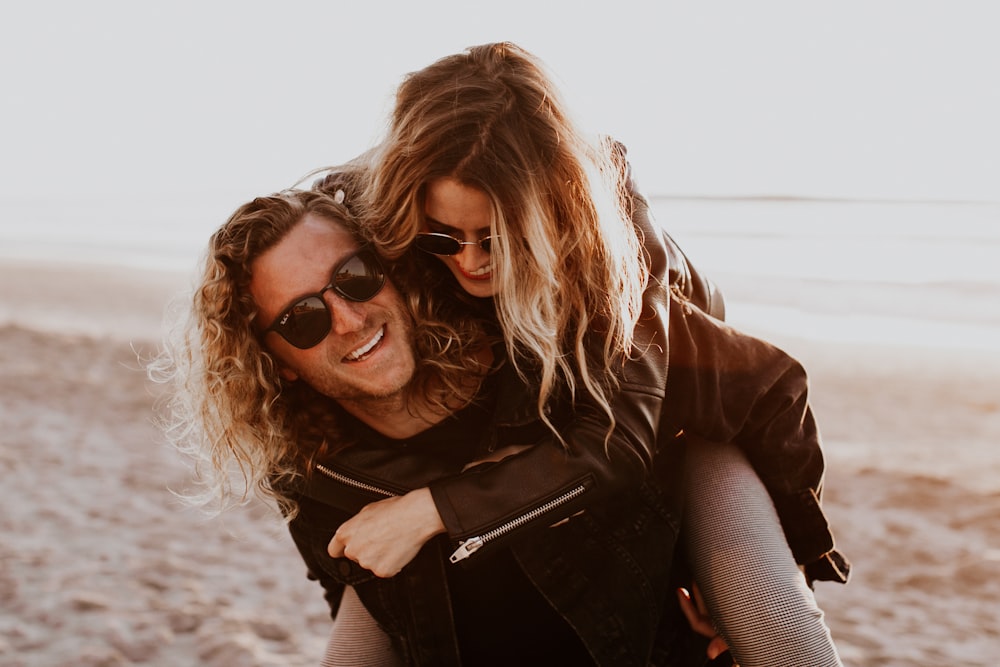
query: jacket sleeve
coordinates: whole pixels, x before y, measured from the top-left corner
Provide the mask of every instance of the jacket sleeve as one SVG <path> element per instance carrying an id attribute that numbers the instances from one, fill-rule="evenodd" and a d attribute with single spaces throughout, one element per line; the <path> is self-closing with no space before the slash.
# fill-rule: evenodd
<path id="1" fill-rule="evenodd" d="M 824 468 L 820 436 L 808 398 L 808 376 L 799 362 L 773 345 L 740 332 L 675 300 L 670 323 L 670 370 L 666 390 L 664 430 L 696 433 L 709 441 L 736 443 L 744 452 L 771 495 L 794 556 L 812 578 L 846 581 L 850 563 L 834 550 L 833 535 L 820 505 Z"/>
<path id="2" fill-rule="evenodd" d="M 846 581 L 850 563 L 834 550 L 833 536 L 819 502 L 825 470 L 820 438 L 808 399 L 808 378 L 800 363 L 772 344 L 739 332 L 673 295 L 669 313 L 669 369 L 663 398 L 649 393 L 642 385 L 624 385 L 614 403 L 618 419 L 608 457 L 603 450 L 604 422 L 584 407 L 561 433 L 570 445 L 568 453 L 549 437 L 530 449 L 500 462 L 429 485 L 450 536 L 459 542 L 472 540 L 475 550 L 488 550 L 526 533 L 531 525 L 540 528 L 601 502 L 611 494 L 627 492 L 642 480 L 642 470 L 629 455 L 628 441 L 650 431 L 654 405 L 660 406 L 658 446 L 672 447 L 676 436 L 688 431 L 713 441 L 734 443 L 741 447 L 771 494 L 793 553 L 812 578 Z M 655 477 L 666 479 L 668 474 L 656 466 L 670 459 L 661 452 L 652 463 Z M 652 348 L 642 357 L 660 359 L 660 351 Z M 498 533 L 499 537 L 480 545 L 479 537 Z M 581 490 L 563 503 L 557 502 L 575 489 Z"/>
<path id="3" fill-rule="evenodd" d="M 833 536 L 820 504 L 824 467 L 820 437 L 808 397 L 808 378 L 801 364 L 779 348 L 732 328 L 704 312 L 668 286 L 651 285 L 647 292 L 646 313 L 636 333 L 641 352 L 625 366 L 620 391 L 612 398 L 616 420 L 606 454 L 603 446 L 607 423 L 601 411 L 581 401 L 560 432 L 570 447 L 565 452 L 551 436 L 541 440 L 539 445 L 491 466 L 482 466 L 470 474 L 442 479 L 429 485 L 450 537 L 458 542 L 500 533 L 490 544 L 498 546 L 533 525 L 543 527 L 602 501 L 612 494 L 631 491 L 643 478 L 644 471 L 633 455 L 645 443 L 655 442 L 660 449 L 672 446 L 677 435 L 687 431 L 712 441 L 732 442 L 741 447 L 772 496 L 793 554 L 813 578 L 845 581 L 850 564 L 834 550 Z M 670 458 L 659 455 L 652 460 L 655 477 L 666 478 L 655 467 Z M 580 492 L 564 502 L 560 501 L 577 488 Z"/>

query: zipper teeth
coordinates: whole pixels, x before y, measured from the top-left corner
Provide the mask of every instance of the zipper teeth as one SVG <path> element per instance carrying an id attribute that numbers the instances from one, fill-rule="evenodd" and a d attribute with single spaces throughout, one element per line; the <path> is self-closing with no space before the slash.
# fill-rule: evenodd
<path id="1" fill-rule="evenodd" d="M 484 543 L 501 536 L 582 494 L 586 489 L 585 485 L 580 485 L 523 515 L 496 528 L 482 535 L 481 538 Z"/>
<path id="2" fill-rule="evenodd" d="M 317 464 L 316 467 L 320 472 L 337 481 L 353 487 L 362 490 L 382 495 L 386 497 L 393 497 L 398 495 L 394 493 L 373 485 L 362 482 L 339 473 L 321 464 Z"/>

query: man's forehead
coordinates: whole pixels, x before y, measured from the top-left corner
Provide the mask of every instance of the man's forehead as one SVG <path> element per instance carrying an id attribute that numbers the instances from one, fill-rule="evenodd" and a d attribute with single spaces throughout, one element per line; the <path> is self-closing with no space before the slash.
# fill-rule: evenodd
<path id="1" fill-rule="evenodd" d="M 303 235 L 313 239 L 319 248 L 334 253 L 339 257 L 345 257 L 358 249 L 360 244 L 353 234 L 341 221 L 309 211 L 292 231 L 299 229 Z"/>
<path id="2" fill-rule="evenodd" d="M 331 270 L 341 261 L 360 247 L 358 242 L 345 226 L 329 218 L 310 213 L 305 216 L 275 245 L 259 255 L 252 263 L 250 293 L 264 314 L 273 315 L 281 308 L 287 306 L 289 301 L 302 294 L 321 289 L 329 279 Z"/>

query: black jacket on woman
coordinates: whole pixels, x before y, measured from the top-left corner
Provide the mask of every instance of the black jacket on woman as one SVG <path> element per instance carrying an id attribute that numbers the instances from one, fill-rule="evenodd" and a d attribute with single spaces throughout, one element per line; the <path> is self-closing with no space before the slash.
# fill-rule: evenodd
<path id="1" fill-rule="evenodd" d="M 566 400 L 549 415 L 566 444 L 566 448 L 540 423 L 534 393 L 506 363 L 488 385 L 491 422 L 484 418 L 482 431 L 468 433 L 469 450 L 434 452 L 366 443 L 343 450 L 312 473 L 294 495 L 301 508 L 289 529 L 313 576 L 319 579 L 335 612 L 343 586 L 350 584 L 410 664 L 443 665 L 460 664 L 446 568 L 475 567 L 477 561 L 507 548 L 529 581 L 573 629 L 598 665 L 676 664 L 676 643 L 682 621 L 671 614 L 671 567 L 682 511 L 680 486 L 685 432 L 740 446 L 770 492 L 794 555 L 812 578 L 846 581 L 848 564 L 834 549 L 833 537 L 819 503 L 824 467 L 818 431 L 808 402 L 806 372 L 796 360 L 764 341 L 740 333 L 704 311 L 720 313 L 721 297 L 691 267 L 669 237 L 651 224 L 643 198 L 636 197 L 635 223 L 643 241 L 652 278 L 644 296 L 644 314 L 636 330 L 637 354 L 625 364 L 613 402 L 616 423 L 606 447 L 607 416 L 580 396 L 572 408 Z M 348 559 L 331 559 L 325 550 L 336 528 L 368 502 L 428 485 L 448 533 L 431 540 L 397 576 L 380 580 Z M 515 456 L 461 473 L 464 464 L 496 446 L 538 443 Z M 636 455 L 656 443 L 652 461 Z"/>

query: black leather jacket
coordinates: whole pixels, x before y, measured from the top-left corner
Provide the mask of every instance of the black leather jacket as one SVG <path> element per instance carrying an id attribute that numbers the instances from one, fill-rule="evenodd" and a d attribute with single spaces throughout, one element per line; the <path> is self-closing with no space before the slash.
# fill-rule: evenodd
<path id="1" fill-rule="evenodd" d="M 481 446 L 524 444 L 529 433 L 538 444 L 514 456 L 459 475 L 463 461 L 430 459 L 415 452 L 351 447 L 330 461 L 295 494 L 301 511 L 289 528 L 310 570 L 321 582 L 335 611 L 343 585 L 351 585 L 411 664 L 458 664 L 443 568 L 474 565 L 477 556 L 508 545 L 532 582 L 574 628 L 599 664 L 624 665 L 669 664 L 660 652 L 669 643 L 673 630 L 662 603 L 671 586 L 668 575 L 682 509 L 679 494 L 683 432 L 693 432 L 709 440 L 736 443 L 744 450 L 773 497 L 794 554 L 813 578 L 846 581 L 847 563 L 835 550 L 829 526 L 818 503 L 824 469 L 819 437 L 807 399 L 807 377 L 800 364 L 777 348 L 731 329 L 704 310 L 723 315 L 721 296 L 690 264 L 669 237 L 651 224 L 646 201 L 637 196 L 634 221 L 643 239 L 653 277 L 644 297 L 644 315 L 636 332 L 640 353 L 626 364 L 613 405 L 617 421 L 605 450 L 606 416 L 584 401 L 550 416 L 558 424 L 568 450 L 540 425 L 532 392 L 509 368 L 499 371 L 495 413 Z M 347 559 L 330 559 L 325 548 L 337 527 L 369 501 L 428 485 L 448 532 L 429 542 L 413 562 L 394 578 L 380 581 Z M 634 456 L 648 443 L 657 443 L 652 463 Z"/>
<path id="2" fill-rule="evenodd" d="M 653 223 L 648 204 L 628 178 L 633 197 L 632 219 L 643 241 L 652 279 L 644 295 L 644 316 L 636 330 L 637 348 L 644 351 L 626 364 L 613 405 L 616 422 L 605 452 L 604 440 L 608 425 L 605 413 L 587 402 L 587 395 L 577 397 L 572 414 L 565 414 L 560 432 L 571 450 L 567 457 L 552 434 L 537 428 L 543 446 L 530 449 L 497 465 L 481 467 L 475 475 L 449 476 L 430 483 L 431 492 L 451 538 L 467 544 L 454 552 L 453 560 L 470 556 L 473 550 L 506 544 L 518 531 L 507 531 L 504 517 L 516 519 L 518 528 L 559 520 L 642 482 L 649 471 L 633 453 L 644 451 L 646 443 L 657 443 L 658 451 L 674 446 L 674 437 L 685 430 L 710 441 L 735 443 L 742 448 L 774 499 L 793 553 L 815 579 L 845 581 L 848 565 L 833 550 L 833 538 L 819 505 L 824 467 L 819 435 L 808 401 L 807 373 L 795 359 L 766 342 L 741 333 L 723 324 L 725 308 L 721 293 L 711 281 L 697 271 L 670 236 Z M 494 420 L 485 433 L 487 447 L 521 442 L 517 430 L 539 424 L 534 391 L 506 367 L 501 373 Z M 588 492 L 562 502 L 534 520 L 524 521 L 523 516 L 583 484 Z M 663 461 L 653 461 L 654 471 L 662 471 Z M 558 452 L 558 466 L 553 469 L 553 452 Z M 482 542 L 476 538 L 497 535 Z"/>

